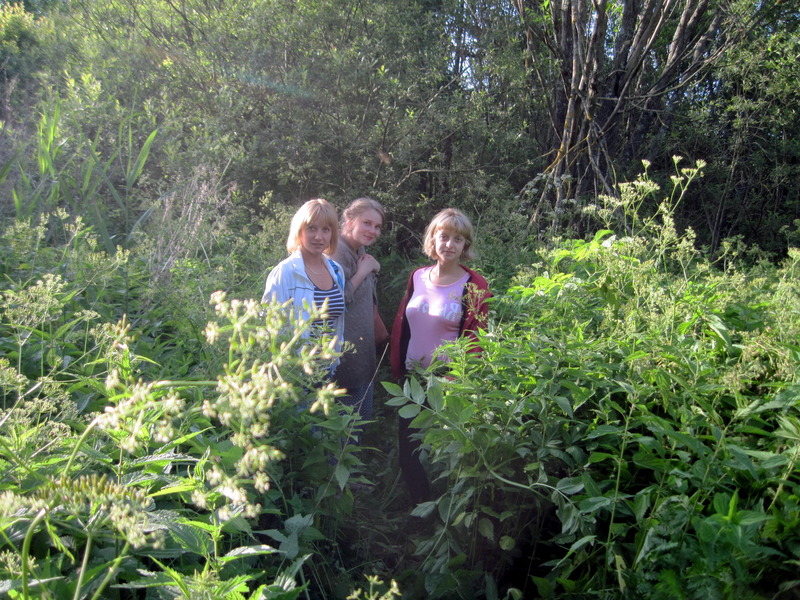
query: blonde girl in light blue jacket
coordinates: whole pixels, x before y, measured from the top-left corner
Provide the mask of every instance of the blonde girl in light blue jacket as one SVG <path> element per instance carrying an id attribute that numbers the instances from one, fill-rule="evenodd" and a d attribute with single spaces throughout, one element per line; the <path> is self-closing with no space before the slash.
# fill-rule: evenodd
<path id="1" fill-rule="evenodd" d="M 329 331 L 335 338 L 335 349 L 340 352 L 344 331 L 345 307 L 344 295 L 345 281 L 344 271 L 340 265 L 328 257 L 336 251 L 338 240 L 338 216 L 335 208 L 324 199 L 312 199 L 303 204 L 293 217 L 286 245 L 290 256 L 277 265 L 268 275 L 262 302 L 276 302 L 283 303 L 292 301 L 297 317 L 309 318 L 310 307 L 322 308 L 325 302 L 327 307 L 324 317 L 314 322 L 305 337 L 317 336 Z M 331 375 L 335 369 L 335 363 L 331 368 Z"/>

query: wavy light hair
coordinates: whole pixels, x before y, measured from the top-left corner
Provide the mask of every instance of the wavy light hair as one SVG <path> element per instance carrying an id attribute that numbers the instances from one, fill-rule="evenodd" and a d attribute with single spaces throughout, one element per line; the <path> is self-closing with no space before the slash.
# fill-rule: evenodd
<path id="1" fill-rule="evenodd" d="M 434 260 L 438 260 L 438 256 L 435 249 L 435 236 L 439 231 L 444 230 L 452 234 L 458 235 L 464 238 L 465 244 L 461 257 L 462 259 L 467 260 L 474 258 L 475 254 L 473 248 L 473 244 L 475 235 L 473 226 L 470 220 L 464 213 L 457 209 L 451 208 L 446 208 L 439 212 L 432 220 L 426 228 L 423 244 L 423 251 L 425 255 Z"/>

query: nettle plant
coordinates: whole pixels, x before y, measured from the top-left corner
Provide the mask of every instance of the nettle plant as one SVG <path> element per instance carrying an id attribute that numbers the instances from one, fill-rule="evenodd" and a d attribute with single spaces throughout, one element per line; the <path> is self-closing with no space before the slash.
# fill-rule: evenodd
<path id="1" fill-rule="evenodd" d="M 331 411 L 336 390 L 322 379 L 325 366 L 336 357 L 332 340 L 323 338 L 311 344 L 303 335 L 312 320 L 295 320 L 286 306 L 227 299 L 219 292 L 212 299 L 217 318 L 206 326 L 207 342 L 225 355 L 218 378 L 203 381 L 145 380 L 140 376 L 143 358 L 135 353 L 134 335 L 125 319 L 115 325 L 94 326 L 84 344 L 97 352 L 83 356 L 81 362 L 102 365 L 102 376 L 88 376 L 70 360 L 33 382 L 6 358 L 0 366 L 4 405 L 0 418 L 0 467 L 3 489 L 0 501 L 0 588 L 12 598 L 107 598 L 124 596 L 123 590 L 148 590 L 148 597 L 256 598 L 296 598 L 305 591 L 303 564 L 313 561 L 314 543 L 326 537 L 319 527 L 321 517 L 344 518 L 353 500 L 347 483 L 357 479 L 360 462 L 349 442 L 357 421 L 350 413 Z M 371 580 L 367 597 L 378 597 L 379 581 Z M 16 330 L 5 311 L 3 333 Z M 74 400 L 76 390 L 88 399 L 80 406 Z M 50 291 L 56 297 L 64 291 L 57 286 Z"/>
<path id="2" fill-rule="evenodd" d="M 425 460 L 438 498 L 417 507 L 415 515 L 433 520 L 432 532 L 418 540 L 427 597 L 474 597 L 477 588 L 488 598 L 559 597 L 570 594 L 616 597 L 693 598 L 730 597 L 736 592 L 764 598 L 797 589 L 799 470 L 797 444 L 800 429 L 798 319 L 797 251 L 781 266 L 758 265 L 745 271 L 735 268 L 736 261 L 723 256 L 720 270 L 694 249 L 691 232 L 677 233 L 666 200 L 660 204 L 661 217 L 643 221 L 641 234 L 618 238 L 606 229 L 589 241 L 562 240 L 531 268 L 521 270 L 513 286 L 493 300 L 490 325 L 481 337 L 480 357 L 456 344 L 448 349 L 453 361 L 407 381 L 404 387 L 385 385 L 401 415 L 412 418 L 427 449 Z M 654 192 L 652 186 L 629 187 L 629 202 Z"/>

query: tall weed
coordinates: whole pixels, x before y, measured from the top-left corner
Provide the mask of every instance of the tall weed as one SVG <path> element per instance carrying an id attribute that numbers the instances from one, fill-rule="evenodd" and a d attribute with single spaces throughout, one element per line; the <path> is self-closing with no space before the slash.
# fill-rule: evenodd
<path id="1" fill-rule="evenodd" d="M 0 524 L 3 535 L 0 587 L 12 597 L 120 597 L 122 589 L 167 589 L 184 594 L 223 598 L 235 594 L 274 598 L 295 598 L 304 593 L 306 572 L 321 568 L 312 557 L 337 534 L 333 525 L 352 509 L 351 483 L 362 479 L 358 448 L 351 443 L 355 417 L 331 409 L 335 394 L 332 385 L 319 385 L 321 364 L 334 358 L 332 344 L 307 344 L 301 334 L 309 324 L 288 321 L 285 308 L 213 296 L 212 318 L 201 331 L 210 363 L 220 369 L 207 378 L 153 379 L 153 360 L 136 350 L 150 346 L 123 315 L 115 326 L 103 319 L 137 298 L 129 296 L 131 282 L 146 282 L 146 272 L 122 250 L 109 257 L 81 222 L 61 213 L 37 227 L 10 224 L 2 238 L 6 287 L 3 291 L 0 318 L 2 409 L 0 413 L 0 467 L 3 495 Z M 66 247 L 43 245 L 47 222 L 62 229 Z"/>

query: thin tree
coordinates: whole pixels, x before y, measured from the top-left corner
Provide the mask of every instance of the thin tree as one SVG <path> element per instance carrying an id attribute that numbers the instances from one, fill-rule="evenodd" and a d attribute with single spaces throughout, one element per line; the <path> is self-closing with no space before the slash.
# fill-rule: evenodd
<path id="1" fill-rule="evenodd" d="M 526 44 L 526 64 L 534 87 L 553 90 L 549 105 L 549 165 L 546 172 L 553 185 L 547 186 L 536 204 L 530 221 L 536 222 L 545 207 L 557 207 L 566 200 L 599 193 L 614 194 L 616 179 L 615 169 L 623 159 L 644 158 L 650 153 L 647 145 L 667 123 L 669 106 L 680 97 L 680 90 L 711 66 L 731 45 L 739 41 L 760 16 L 759 2 L 734 0 L 512 0 L 523 28 Z"/>

